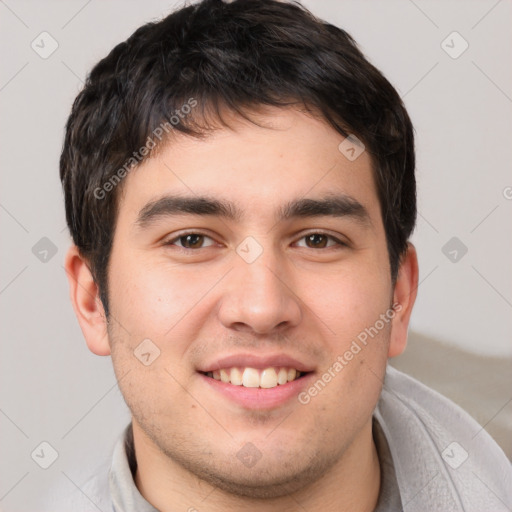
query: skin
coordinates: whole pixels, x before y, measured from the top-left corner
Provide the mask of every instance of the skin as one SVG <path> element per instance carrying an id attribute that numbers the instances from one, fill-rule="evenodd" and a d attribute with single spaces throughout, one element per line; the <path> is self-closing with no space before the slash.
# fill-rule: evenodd
<path id="1" fill-rule="evenodd" d="M 107 323 L 89 267 L 73 246 L 66 257 L 71 299 L 90 351 L 101 356 L 110 354 L 122 394 L 131 411 L 138 468 L 134 480 L 142 495 L 159 510 L 245 510 L 372 511 L 377 503 L 381 470 L 372 436 L 371 416 L 380 395 L 387 359 L 403 352 L 418 281 L 417 256 L 411 243 L 403 259 L 396 285 L 392 285 L 384 228 L 372 172 L 372 162 L 366 150 L 352 163 L 337 149 L 343 137 L 324 122 L 293 109 L 266 108 L 256 115 L 261 128 L 231 114 L 230 128 L 221 128 L 202 141 L 178 135 L 124 179 L 109 270 L 109 303 L 112 315 Z M 235 404 L 206 384 L 195 369 L 202 363 L 232 353 L 274 354 L 283 352 L 313 366 L 319 378 L 365 329 L 373 325 L 395 303 L 401 304 L 393 319 L 306 406 L 293 399 L 271 410 L 251 410 Z M 167 216 L 142 229 L 135 224 L 139 212 L 148 202 L 168 194 L 207 195 L 236 202 L 244 214 L 238 222 L 216 217 L 192 215 Z M 367 209 L 371 222 L 367 227 L 349 217 L 299 218 L 276 222 L 274 212 L 286 202 L 299 198 L 321 198 L 330 193 L 343 193 L 356 199 Z M 134 349 L 147 337 L 160 349 L 160 356 L 147 367 L 134 356 Z M 234 251 L 247 236 L 255 238 L 264 252 L 250 265 Z M 261 459 L 249 469 L 235 455 L 250 441 L 262 453 Z M 208 235 L 196 248 L 183 248 L 175 237 L 185 231 Z M 328 237 L 325 249 L 310 245 L 305 235 L 322 231 L 348 244 L 344 247 Z"/>

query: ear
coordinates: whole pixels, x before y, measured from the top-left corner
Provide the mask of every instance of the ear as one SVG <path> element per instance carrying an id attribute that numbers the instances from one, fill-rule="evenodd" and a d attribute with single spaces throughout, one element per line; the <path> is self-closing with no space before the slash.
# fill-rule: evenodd
<path id="1" fill-rule="evenodd" d="M 72 245 L 66 254 L 65 263 L 65 267 L 70 288 L 70 299 L 88 347 L 94 354 L 103 356 L 110 355 L 110 348 L 107 331 L 107 321 L 103 306 L 100 299 L 98 286 L 94 280 L 86 260 L 80 254 L 76 246 Z"/>
<path id="2" fill-rule="evenodd" d="M 405 349 L 407 342 L 408 327 L 410 318 L 417 294 L 418 282 L 418 263 L 416 250 L 413 244 L 409 242 L 407 251 L 402 260 L 394 290 L 393 302 L 395 311 L 395 315 L 392 321 L 392 325 L 388 355 L 389 358 L 400 355 Z"/>

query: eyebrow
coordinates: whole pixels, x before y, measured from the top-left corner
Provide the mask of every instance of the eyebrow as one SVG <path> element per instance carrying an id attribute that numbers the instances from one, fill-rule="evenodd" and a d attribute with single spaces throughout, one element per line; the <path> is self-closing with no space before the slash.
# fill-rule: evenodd
<path id="1" fill-rule="evenodd" d="M 181 215 L 215 216 L 236 222 L 241 221 L 244 215 L 242 211 L 235 203 L 207 196 L 192 196 L 168 195 L 149 202 L 141 209 L 135 222 L 138 227 L 145 228 L 163 218 Z M 275 216 L 277 221 L 287 220 L 297 218 L 311 218 L 325 216 L 351 218 L 365 227 L 373 226 L 367 209 L 353 197 L 343 194 L 337 195 L 329 195 L 319 199 L 301 198 L 290 201 L 278 209 Z"/>

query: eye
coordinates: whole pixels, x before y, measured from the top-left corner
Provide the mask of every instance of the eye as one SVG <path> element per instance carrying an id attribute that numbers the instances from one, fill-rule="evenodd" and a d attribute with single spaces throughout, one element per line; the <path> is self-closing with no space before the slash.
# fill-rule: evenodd
<path id="1" fill-rule="evenodd" d="M 317 232 L 313 232 L 315 233 L 310 233 L 302 237 L 300 240 L 305 240 L 307 249 L 308 248 L 323 249 L 338 245 L 339 246 L 347 246 L 347 244 L 332 236 L 325 233 Z M 329 241 L 334 242 L 329 245 Z"/>
<path id="2" fill-rule="evenodd" d="M 191 233 L 193 232 L 183 234 L 165 243 L 165 245 L 176 245 L 179 247 L 186 249 L 198 249 L 209 246 L 214 245 L 214 241 L 209 237 L 203 234 L 199 233 Z M 204 246 L 204 242 L 207 239 L 213 242 Z"/>

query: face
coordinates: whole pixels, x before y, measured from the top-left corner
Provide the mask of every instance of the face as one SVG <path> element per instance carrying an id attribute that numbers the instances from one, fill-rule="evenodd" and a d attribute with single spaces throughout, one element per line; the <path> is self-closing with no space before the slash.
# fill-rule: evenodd
<path id="1" fill-rule="evenodd" d="M 380 395 L 393 325 L 393 294 L 385 234 L 368 152 L 351 161 L 337 148 L 344 138 L 320 120 L 291 109 L 269 109 L 256 117 L 262 128 L 235 117 L 229 119 L 233 129 L 219 129 L 202 141 L 177 135 L 158 154 L 125 177 L 109 269 L 109 300 L 111 315 L 108 331 L 113 363 L 119 385 L 133 416 L 134 431 L 140 445 L 164 455 L 171 463 L 223 489 L 243 495 L 275 496 L 299 489 L 338 465 L 370 430 L 372 412 Z"/>

